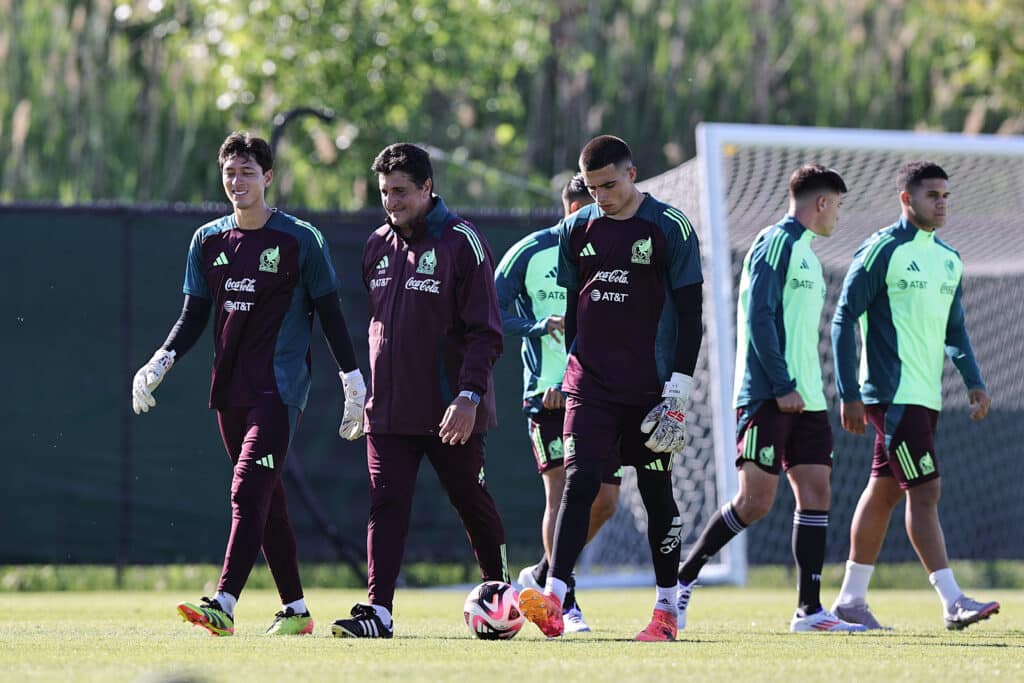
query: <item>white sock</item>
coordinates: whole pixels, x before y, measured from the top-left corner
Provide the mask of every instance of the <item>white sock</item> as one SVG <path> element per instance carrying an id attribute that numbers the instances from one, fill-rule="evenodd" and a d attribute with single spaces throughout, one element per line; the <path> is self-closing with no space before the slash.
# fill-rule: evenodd
<path id="1" fill-rule="evenodd" d="M 654 607 L 655 610 L 661 610 L 669 613 L 678 616 L 678 611 L 676 603 L 678 588 L 677 584 L 669 587 L 656 586 L 656 601 Z"/>
<path id="2" fill-rule="evenodd" d="M 549 574 L 546 582 L 545 591 L 546 594 L 553 595 L 558 598 L 560 604 L 564 603 L 565 598 L 568 588 L 567 583 L 554 577 Z"/>
<path id="3" fill-rule="evenodd" d="M 842 604 L 861 603 L 865 602 L 869 583 L 874 569 L 874 565 L 862 564 L 847 560 L 846 565 L 846 570 L 837 603 Z"/>
<path id="4" fill-rule="evenodd" d="M 229 593 L 219 591 L 215 594 L 214 598 L 221 606 L 226 613 L 233 618 L 233 616 L 237 602 L 237 598 Z"/>
<path id="5" fill-rule="evenodd" d="M 391 627 L 392 622 L 392 617 L 390 611 L 379 605 L 375 604 L 371 605 L 379 618 L 386 627 Z"/>
<path id="6" fill-rule="evenodd" d="M 931 573 L 928 579 L 938 594 L 946 612 L 949 612 L 956 601 L 963 593 L 955 579 L 951 568 L 946 568 Z"/>
<path id="7" fill-rule="evenodd" d="M 308 610 L 303 598 L 297 600 L 283 605 L 285 612 L 289 608 L 293 609 L 294 614 L 299 615 L 306 613 Z"/>

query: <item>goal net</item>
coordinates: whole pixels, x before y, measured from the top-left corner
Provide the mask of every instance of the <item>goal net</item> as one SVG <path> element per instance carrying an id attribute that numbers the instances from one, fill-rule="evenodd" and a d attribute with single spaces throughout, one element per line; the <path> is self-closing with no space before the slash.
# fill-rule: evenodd
<path id="1" fill-rule="evenodd" d="M 814 242 L 829 288 L 821 323 L 821 353 L 835 445 L 827 561 L 845 560 L 852 512 L 869 474 L 872 439 L 848 435 L 839 425 L 829 333 L 832 313 L 854 251 L 871 233 L 898 220 L 900 212 L 895 180 L 898 169 L 909 160 L 930 159 L 950 174 L 951 215 L 939 235 L 960 252 L 964 262 L 964 304 L 974 349 L 994 402 L 989 418 L 977 424 L 969 421 L 966 391 L 952 364 L 947 362 L 943 379 L 944 409 L 938 425 L 937 448 L 944 481 L 941 511 L 950 557 L 962 559 L 1024 558 L 1024 538 L 1012 520 L 1017 504 L 1016 460 L 1024 435 L 1024 341 L 1020 326 L 1024 308 L 1024 140 L 1006 137 L 702 123 L 698 128 L 698 157 L 641 184 L 642 189 L 688 213 L 700 236 L 704 263 L 704 338 L 688 412 L 689 444 L 673 465 L 674 482 L 684 526 L 684 557 L 713 512 L 735 494 L 735 415 L 732 404 L 735 345 L 735 294 L 743 256 L 757 233 L 787 212 L 789 176 L 796 167 L 812 161 L 838 169 L 849 187 L 834 236 Z M 631 470 L 627 470 L 615 516 L 586 549 L 579 566 L 583 584 L 653 583 L 644 512 Z M 781 482 L 773 512 L 732 541 L 701 575 L 701 582 L 744 582 L 747 564 L 789 564 L 793 500 L 788 486 Z M 896 509 L 880 561 L 909 561 L 916 557 L 902 529 L 902 509 Z"/>

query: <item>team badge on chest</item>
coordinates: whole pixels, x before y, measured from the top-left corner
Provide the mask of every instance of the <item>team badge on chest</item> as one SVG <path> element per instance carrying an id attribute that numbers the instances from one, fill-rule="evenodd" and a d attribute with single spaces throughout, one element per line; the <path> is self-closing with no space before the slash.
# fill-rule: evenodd
<path id="1" fill-rule="evenodd" d="M 633 243 L 631 251 L 631 262 L 637 264 L 643 264 L 650 265 L 653 249 L 651 237 L 645 239 L 639 240 Z"/>
<path id="2" fill-rule="evenodd" d="M 422 254 L 418 262 L 416 272 L 422 274 L 430 275 L 434 274 L 437 264 L 436 254 L 434 249 L 430 249 L 430 250 Z"/>
<path id="3" fill-rule="evenodd" d="M 259 271 L 271 273 L 277 273 L 279 265 L 280 257 L 279 246 L 263 251 L 260 256 Z"/>

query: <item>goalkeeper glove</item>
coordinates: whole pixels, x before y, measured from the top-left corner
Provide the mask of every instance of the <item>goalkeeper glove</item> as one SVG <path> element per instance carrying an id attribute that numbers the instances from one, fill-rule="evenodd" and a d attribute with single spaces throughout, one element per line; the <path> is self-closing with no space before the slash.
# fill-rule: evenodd
<path id="1" fill-rule="evenodd" d="M 663 400 L 648 413 L 641 424 L 640 430 L 651 437 L 645 442 L 645 446 L 654 452 L 663 453 L 675 453 L 681 451 L 685 446 L 687 434 L 683 406 L 688 396 L 692 377 L 674 371 L 669 381 L 664 384 Z"/>
<path id="2" fill-rule="evenodd" d="M 176 353 L 162 348 L 157 350 L 149 361 L 136 372 L 132 385 L 132 406 L 135 414 L 145 413 L 157 403 L 151 393 L 159 386 L 167 371 L 173 366 Z"/>
<path id="3" fill-rule="evenodd" d="M 345 398 L 344 409 L 341 424 L 339 428 L 339 435 L 346 440 L 354 440 L 363 435 L 363 417 L 366 395 L 366 387 L 360 370 L 357 368 L 349 373 L 339 372 L 343 387 Z"/>

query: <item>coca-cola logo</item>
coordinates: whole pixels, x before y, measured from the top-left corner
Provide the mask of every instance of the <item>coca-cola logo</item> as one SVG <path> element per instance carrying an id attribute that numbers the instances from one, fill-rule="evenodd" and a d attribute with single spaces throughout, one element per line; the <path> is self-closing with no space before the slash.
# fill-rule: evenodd
<path id="1" fill-rule="evenodd" d="M 411 277 L 405 282 L 405 289 L 431 293 L 435 294 L 439 294 L 440 280 L 427 278 L 423 279 L 418 279 Z"/>
<path id="2" fill-rule="evenodd" d="M 240 280 L 235 280 L 228 278 L 225 282 L 224 287 L 225 291 L 255 293 L 255 278 L 244 278 Z"/>
<path id="3" fill-rule="evenodd" d="M 593 280 L 611 283 L 624 284 L 629 284 L 629 270 L 623 269 L 617 269 L 613 270 L 605 270 L 599 271 L 594 275 Z"/>

